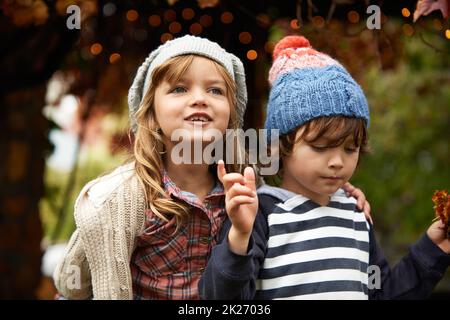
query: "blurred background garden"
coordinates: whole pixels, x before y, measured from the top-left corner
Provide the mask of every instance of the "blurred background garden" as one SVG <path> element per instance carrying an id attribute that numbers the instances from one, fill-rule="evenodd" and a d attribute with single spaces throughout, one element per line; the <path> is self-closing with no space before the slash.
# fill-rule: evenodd
<path id="1" fill-rule="evenodd" d="M 134 1 L 80 0 L 75 1 L 3 0 L 0 10 L 0 160 L 0 298 L 52 299 L 55 293 L 50 276 L 53 267 L 52 254 L 58 254 L 74 230 L 73 205 L 82 185 L 127 160 L 132 138 L 128 126 L 127 92 L 137 68 L 151 51 L 169 39 L 186 34 L 202 36 L 217 42 L 242 59 L 246 68 L 249 102 L 245 120 L 245 128 L 263 127 L 268 90 L 267 76 L 274 44 L 286 34 L 305 34 L 314 47 L 335 57 L 347 68 L 362 86 L 368 98 L 371 113 L 370 138 L 373 153 L 364 158 L 351 183 L 363 190 L 370 203 L 378 239 L 391 265 L 396 263 L 429 226 L 435 215 L 431 198 L 434 190 L 450 188 L 449 148 L 450 126 L 450 0 L 425 1 L 313 0 L 258 1 L 212 0 L 144 0 Z M 450 298 L 450 270 L 434 292 L 432 298 Z M 368 22 L 373 14 L 366 11 L 371 4 L 380 7 L 379 28 L 370 29 Z M 71 4 L 80 8 L 80 21 L 70 21 L 73 11 L 66 11 Z"/>

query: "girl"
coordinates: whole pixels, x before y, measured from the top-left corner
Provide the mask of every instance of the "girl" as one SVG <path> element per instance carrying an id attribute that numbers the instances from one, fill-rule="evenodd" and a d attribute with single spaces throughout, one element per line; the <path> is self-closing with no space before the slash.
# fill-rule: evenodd
<path id="1" fill-rule="evenodd" d="M 242 127 L 247 98 L 244 69 L 240 60 L 213 42 L 193 36 L 185 36 L 166 43 L 151 53 L 139 69 L 129 93 L 130 120 L 135 136 L 133 160 L 110 174 L 88 183 L 82 190 L 75 204 L 75 219 L 77 228 L 72 236 L 65 256 L 58 266 L 54 275 L 56 287 L 61 295 L 70 299 L 198 299 L 198 283 L 226 215 L 224 207 L 224 190 L 215 173 L 215 166 L 204 163 L 196 164 L 190 163 L 176 164 L 172 155 L 177 143 L 173 138 L 183 131 L 183 140 L 194 146 L 200 145 L 201 152 L 213 137 L 207 133 L 213 130 L 218 131 L 223 135 L 227 129 L 234 129 Z M 226 171 L 243 174 L 242 166 L 235 164 L 227 164 Z M 245 158 L 245 153 L 237 143 L 233 155 L 240 159 Z M 247 169 L 246 176 L 255 180 L 253 170 Z"/>
<path id="2" fill-rule="evenodd" d="M 55 284 L 60 294 L 69 299 L 194 299 L 198 298 L 197 283 L 225 216 L 223 204 L 223 188 L 207 164 L 189 164 L 175 165 L 170 155 L 175 143 L 171 138 L 176 129 L 183 129 L 185 140 L 210 140 L 206 133 L 196 137 L 197 132 L 205 132 L 209 129 L 216 129 L 224 133 L 227 128 L 237 128 L 242 126 L 247 99 L 244 69 L 240 60 L 211 41 L 193 36 L 185 36 L 166 43 L 151 53 L 139 69 L 129 93 L 130 118 L 135 137 L 133 161 L 108 175 L 88 183 L 80 193 L 75 206 L 75 217 L 77 228 L 71 238 L 66 255 L 55 271 Z M 228 165 L 230 171 L 242 172 L 238 165 Z M 242 151 L 236 146 L 236 154 Z"/>

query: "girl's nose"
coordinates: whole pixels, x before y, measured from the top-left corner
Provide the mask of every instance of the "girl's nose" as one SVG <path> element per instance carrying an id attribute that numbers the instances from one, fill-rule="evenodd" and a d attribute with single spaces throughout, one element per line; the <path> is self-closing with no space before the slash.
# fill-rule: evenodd
<path id="1" fill-rule="evenodd" d="M 193 90 L 192 93 L 191 106 L 206 106 L 206 99 L 205 92 L 204 92 L 201 90 Z"/>

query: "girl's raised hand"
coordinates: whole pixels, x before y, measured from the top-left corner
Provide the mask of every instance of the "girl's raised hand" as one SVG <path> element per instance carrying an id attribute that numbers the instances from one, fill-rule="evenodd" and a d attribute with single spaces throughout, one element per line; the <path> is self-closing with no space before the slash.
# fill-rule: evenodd
<path id="1" fill-rule="evenodd" d="M 228 216 L 232 224 L 228 237 L 230 248 L 233 252 L 240 254 L 245 254 L 247 250 L 248 244 L 252 230 L 258 207 L 258 200 L 256 192 L 256 184 L 255 173 L 251 167 L 245 168 L 244 175 L 237 173 L 227 173 L 224 162 L 220 160 L 217 167 L 217 174 L 224 187 L 226 195 L 225 200 L 225 205 Z"/>

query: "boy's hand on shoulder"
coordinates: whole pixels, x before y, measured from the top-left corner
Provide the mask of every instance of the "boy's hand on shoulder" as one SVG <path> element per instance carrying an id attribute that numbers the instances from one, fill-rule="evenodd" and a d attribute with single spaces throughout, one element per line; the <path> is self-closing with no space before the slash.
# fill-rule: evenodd
<path id="1" fill-rule="evenodd" d="M 450 254 L 450 240 L 446 236 L 446 229 L 443 222 L 441 220 L 437 220 L 439 221 L 436 221 L 428 228 L 427 233 L 428 237 L 443 251 L 448 254 Z"/>
<path id="2" fill-rule="evenodd" d="M 237 173 L 227 173 L 225 167 L 224 162 L 220 160 L 217 167 L 217 174 L 224 187 L 226 195 L 225 200 L 226 210 L 229 218 L 232 223 L 232 227 L 229 234 L 230 249 L 234 252 L 240 254 L 245 254 L 247 251 L 248 243 L 252 230 L 258 207 L 258 198 L 256 192 L 256 180 L 254 170 L 249 167 L 245 168 L 244 175 Z"/>

